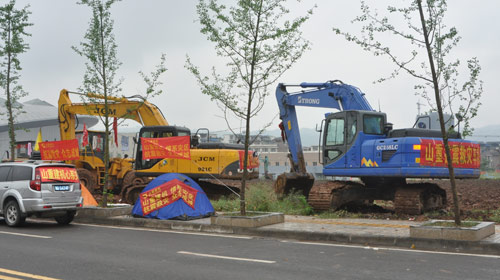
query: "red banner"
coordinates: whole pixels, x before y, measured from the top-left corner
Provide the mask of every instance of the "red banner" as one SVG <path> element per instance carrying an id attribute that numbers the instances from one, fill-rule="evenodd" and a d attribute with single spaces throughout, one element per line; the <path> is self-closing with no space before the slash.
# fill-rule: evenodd
<path id="1" fill-rule="evenodd" d="M 41 178 L 42 182 L 56 181 L 71 182 L 79 182 L 79 178 L 77 172 L 75 168 L 65 167 L 38 167 L 37 170 L 40 171 Z"/>
<path id="2" fill-rule="evenodd" d="M 44 142 L 40 142 L 39 144 L 41 156 L 42 160 L 78 160 L 79 158 L 78 139 L 73 139 L 71 140 L 54 141 Z"/>
<path id="3" fill-rule="evenodd" d="M 475 143 L 469 143 L 448 141 L 450 149 L 453 166 L 459 168 L 480 168 L 480 145 Z M 421 145 L 420 156 L 420 164 L 427 166 L 445 167 L 448 165 L 443 142 L 440 140 L 422 139 L 420 145 Z"/>
<path id="4" fill-rule="evenodd" d="M 191 159 L 190 154 L 190 136 L 179 136 L 175 137 L 151 138 L 141 137 L 142 149 L 142 160 L 151 159 L 176 158 L 179 159 Z"/>
<path id="5" fill-rule="evenodd" d="M 194 209 L 197 193 L 198 191 L 188 185 L 181 182 L 180 180 L 175 179 L 160 185 L 148 191 L 144 192 L 140 194 L 140 198 L 143 214 L 146 215 L 154 211 L 162 208 L 173 203 L 178 200 L 181 199 L 189 206 Z"/>
<path id="6" fill-rule="evenodd" d="M 254 168 L 258 168 L 259 166 L 259 162 L 258 158 L 253 156 L 253 151 L 249 150 L 248 153 L 248 164 L 247 169 L 250 170 Z M 244 154 L 245 156 L 244 150 L 239 150 L 239 162 L 240 170 L 243 170 L 244 166 Z"/>

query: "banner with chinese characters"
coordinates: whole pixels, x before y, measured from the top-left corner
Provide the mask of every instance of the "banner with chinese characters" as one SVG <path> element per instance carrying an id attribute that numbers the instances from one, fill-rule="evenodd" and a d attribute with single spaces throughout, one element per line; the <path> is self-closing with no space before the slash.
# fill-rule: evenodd
<path id="1" fill-rule="evenodd" d="M 480 168 L 480 144 L 448 141 L 450 149 L 453 166 L 459 168 Z M 447 167 L 447 161 L 443 141 L 439 140 L 421 139 L 420 164 L 426 166 Z"/>
<path id="2" fill-rule="evenodd" d="M 258 168 L 259 166 L 259 160 L 258 158 L 253 156 L 254 154 L 254 152 L 250 150 L 248 152 L 248 162 L 247 169 L 250 170 L 254 168 Z M 243 170 L 244 164 L 244 154 L 245 156 L 244 150 L 239 150 L 239 169 L 242 170 Z"/>
<path id="3" fill-rule="evenodd" d="M 194 209 L 195 207 L 196 198 L 198 191 L 188 185 L 181 182 L 180 180 L 175 179 L 160 185 L 148 191 L 144 192 L 140 194 L 140 198 L 143 214 L 147 215 L 152 212 L 158 210 L 175 202 L 180 199 L 181 199 L 189 206 Z"/>
<path id="4" fill-rule="evenodd" d="M 64 160 L 78 160 L 79 156 L 78 139 L 73 139 L 71 140 L 54 141 L 42 142 L 39 143 L 40 152 L 42 160 L 55 160 L 59 161 Z"/>
<path id="5" fill-rule="evenodd" d="M 45 166 L 47 167 L 38 167 L 37 170 L 40 171 L 41 179 L 42 182 L 58 181 L 67 182 L 79 182 L 79 178 L 77 172 L 75 168 L 65 167 L 49 167 Z"/>
<path id="6" fill-rule="evenodd" d="M 178 136 L 174 137 L 152 138 L 147 138 L 141 137 L 142 149 L 142 160 L 151 159 L 176 158 L 179 159 L 190 159 L 190 136 Z"/>

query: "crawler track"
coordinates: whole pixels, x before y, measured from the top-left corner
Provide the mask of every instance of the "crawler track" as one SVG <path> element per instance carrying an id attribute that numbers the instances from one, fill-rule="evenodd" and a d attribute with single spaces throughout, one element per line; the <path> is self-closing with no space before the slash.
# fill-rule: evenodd
<path id="1" fill-rule="evenodd" d="M 348 202 L 343 200 L 342 193 L 347 190 L 354 185 L 349 183 L 351 182 L 333 181 L 318 186 L 314 186 L 309 193 L 308 202 L 313 208 L 316 211 L 322 211 L 332 209 L 336 209 Z"/>
<path id="2" fill-rule="evenodd" d="M 394 197 L 394 205 L 396 213 L 414 214 L 416 215 L 428 211 L 444 208 L 446 205 L 446 192 L 436 184 L 428 183 L 419 183 L 415 184 L 408 184 L 397 188 Z"/>
<path id="3" fill-rule="evenodd" d="M 395 209 L 396 213 L 415 214 L 420 214 L 424 212 L 446 207 L 446 192 L 437 185 L 430 183 L 423 183 L 407 184 L 405 183 L 377 184 L 373 186 L 368 186 L 357 182 L 347 181 L 332 181 L 313 186 L 309 194 L 308 201 L 315 211 L 323 211 L 331 209 L 335 210 L 351 202 L 358 202 L 378 200 L 390 200 L 394 201 Z"/>

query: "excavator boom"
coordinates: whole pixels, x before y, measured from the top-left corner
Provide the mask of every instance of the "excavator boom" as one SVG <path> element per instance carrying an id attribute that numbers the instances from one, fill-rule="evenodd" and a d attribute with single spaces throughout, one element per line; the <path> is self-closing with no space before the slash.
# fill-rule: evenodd
<path id="1" fill-rule="evenodd" d="M 159 109 L 156 105 L 152 104 L 145 100 L 130 100 L 124 97 L 108 97 L 107 109 L 104 102 L 73 103 L 68 95 L 71 93 L 87 97 L 88 98 L 98 100 L 105 100 L 105 96 L 93 93 L 81 93 L 71 92 L 65 89 L 61 90 L 58 104 L 59 106 L 59 116 L 61 140 L 66 140 L 73 139 L 75 134 L 75 115 L 83 115 L 104 116 L 107 111 L 109 117 L 115 117 L 121 119 L 130 119 L 135 121 L 144 126 L 162 125 L 167 127 L 168 123 Z"/>

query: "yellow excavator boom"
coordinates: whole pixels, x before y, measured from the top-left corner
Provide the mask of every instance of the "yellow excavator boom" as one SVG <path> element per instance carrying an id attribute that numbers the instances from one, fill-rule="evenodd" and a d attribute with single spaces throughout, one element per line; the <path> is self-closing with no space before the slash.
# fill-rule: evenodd
<path id="1" fill-rule="evenodd" d="M 59 101 L 58 101 L 60 129 L 61 140 L 65 140 L 74 139 L 75 131 L 75 115 L 84 115 L 105 116 L 106 109 L 109 117 L 115 117 L 121 119 L 130 119 L 135 121 L 144 126 L 151 126 L 158 125 L 167 126 L 168 123 L 156 105 L 152 104 L 145 100 L 130 100 L 125 97 L 118 97 L 112 96 L 108 97 L 107 109 L 104 102 L 73 103 L 68 95 L 71 93 L 87 97 L 93 100 L 103 100 L 106 98 L 102 95 L 93 93 L 81 93 L 73 92 L 63 89 L 60 93 Z"/>

